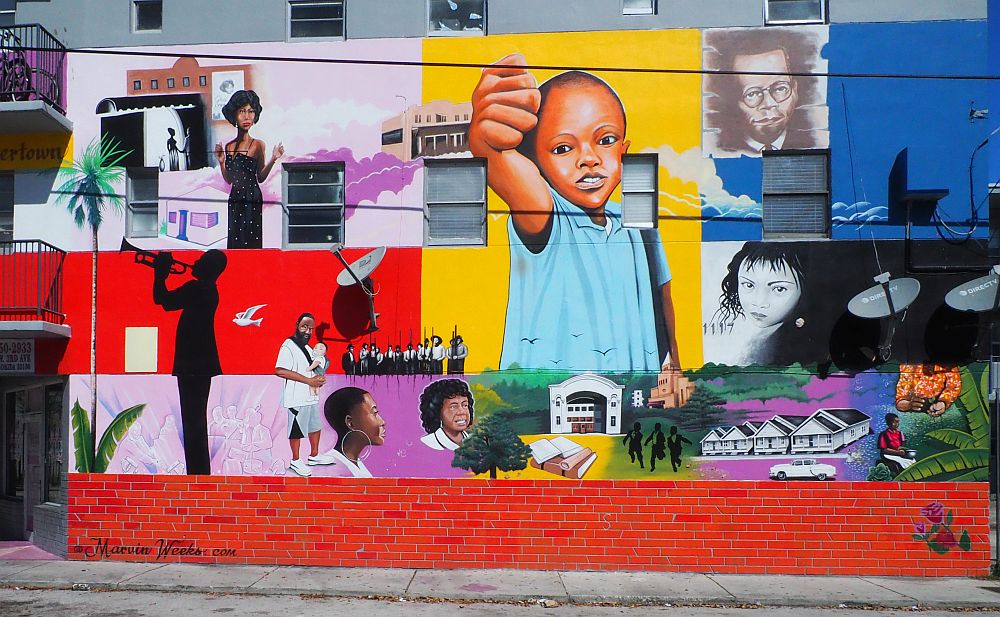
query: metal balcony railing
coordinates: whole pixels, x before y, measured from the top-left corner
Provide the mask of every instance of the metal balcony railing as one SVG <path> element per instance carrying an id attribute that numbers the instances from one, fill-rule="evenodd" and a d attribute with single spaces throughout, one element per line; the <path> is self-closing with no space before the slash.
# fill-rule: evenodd
<path id="1" fill-rule="evenodd" d="M 62 311 L 62 273 L 66 252 L 41 240 L 0 241 L 0 321 L 44 321 L 60 324 L 64 323 L 65 315 Z"/>
<path id="2" fill-rule="evenodd" d="M 0 28 L 0 102 L 41 100 L 56 108 L 60 113 L 65 114 L 65 69 L 66 47 L 40 24 L 26 24 Z"/>

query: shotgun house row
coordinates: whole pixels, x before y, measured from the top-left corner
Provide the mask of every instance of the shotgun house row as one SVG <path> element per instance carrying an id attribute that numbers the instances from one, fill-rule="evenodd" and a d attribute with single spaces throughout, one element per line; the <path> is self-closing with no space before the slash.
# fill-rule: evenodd
<path id="1" fill-rule="evenodd" d="M 859 440 L 871 432 L 871 417 L 855 409 L 819 409 L 808 417 L 783 415 L 776 415 L 765 422 L 749 422 L 728 428 L 718 427 L 709 432 L 701 441 L 702 455 L 766 455 L 833 453 Z"/>

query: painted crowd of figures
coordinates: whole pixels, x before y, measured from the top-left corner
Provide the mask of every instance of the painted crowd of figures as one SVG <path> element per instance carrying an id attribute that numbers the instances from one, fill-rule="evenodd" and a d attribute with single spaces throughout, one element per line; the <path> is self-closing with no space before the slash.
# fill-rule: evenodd
<path id="1" fill-rule="evenodd" d="M 413 342 L 408 343 L 405 350 L 399 345 L 387 344 L 384 350 L 375 343 L 363 343 L 357 353 L 353 344 L 349 344 L 342 356 L 342 367 L 345 375 L 414 375 L 465 374 L 464 364 L 469 351 L 460 335 L 455 335 L 450 341 L 450 345 L 445 347 L 441 336 L 433 335 L 414 348 Z"/>

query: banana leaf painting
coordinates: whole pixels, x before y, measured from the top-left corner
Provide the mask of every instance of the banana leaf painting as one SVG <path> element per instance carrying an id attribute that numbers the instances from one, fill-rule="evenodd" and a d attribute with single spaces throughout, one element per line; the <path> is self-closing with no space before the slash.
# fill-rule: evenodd
<path id="1" fill-rule="evenodd" d="M 969 428 L 968 432 L 955 429 L 941 429 L 928 432 L 927 436 L 954 448 L 923 458 L 900 473 L 894 480 L 901 481 L 940 480 L 955 481 L 987 481 L 990 461 L 990 422 L 987 399 L 989 375 L 986 365 L 982 365 L 974 371 L 962 366 L 962 392 L 956 403 L 957 407 L 964 412 Z"/>
<path id="2" fill-rule="evenodd" d="M 116 448 L 129 429 L 139 418 L 146 404 L 141 404 L 128 408 L 115 416 L 99 441 L 95 456 L 90 439 L 92 434 L 88 413 L 81 407 L 77 399 L 71 411 L 71 417 L 76 463 L 76 471 L 83 473 L 104 473 L 114 456 Z"/>

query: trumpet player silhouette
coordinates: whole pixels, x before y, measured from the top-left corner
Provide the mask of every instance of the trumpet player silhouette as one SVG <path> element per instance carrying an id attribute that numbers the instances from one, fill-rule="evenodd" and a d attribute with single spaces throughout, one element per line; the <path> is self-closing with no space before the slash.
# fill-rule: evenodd
<path id="1" fill-rule="evenodd" d="M 169 252 L 161 252 L 154 258 L 153 302 L 167 311 L 181 311 L 177 326 L 172 374 L 177 378 L 182 424 L 182 435 L 187 473 L 193 475 L 207 475 L 211 474 L 207 424 L 208 411 L 207 406 L 212 377 L 222 374 L 215 334 L 214 321 L 219 302 L 217 280 L 227 266 L 226 254 L 214 249 L 206 252 L 192 265 L 191 272 L 193 279 L 172 290 L 167 289 L 166 282 L 174 261 Z"/>

